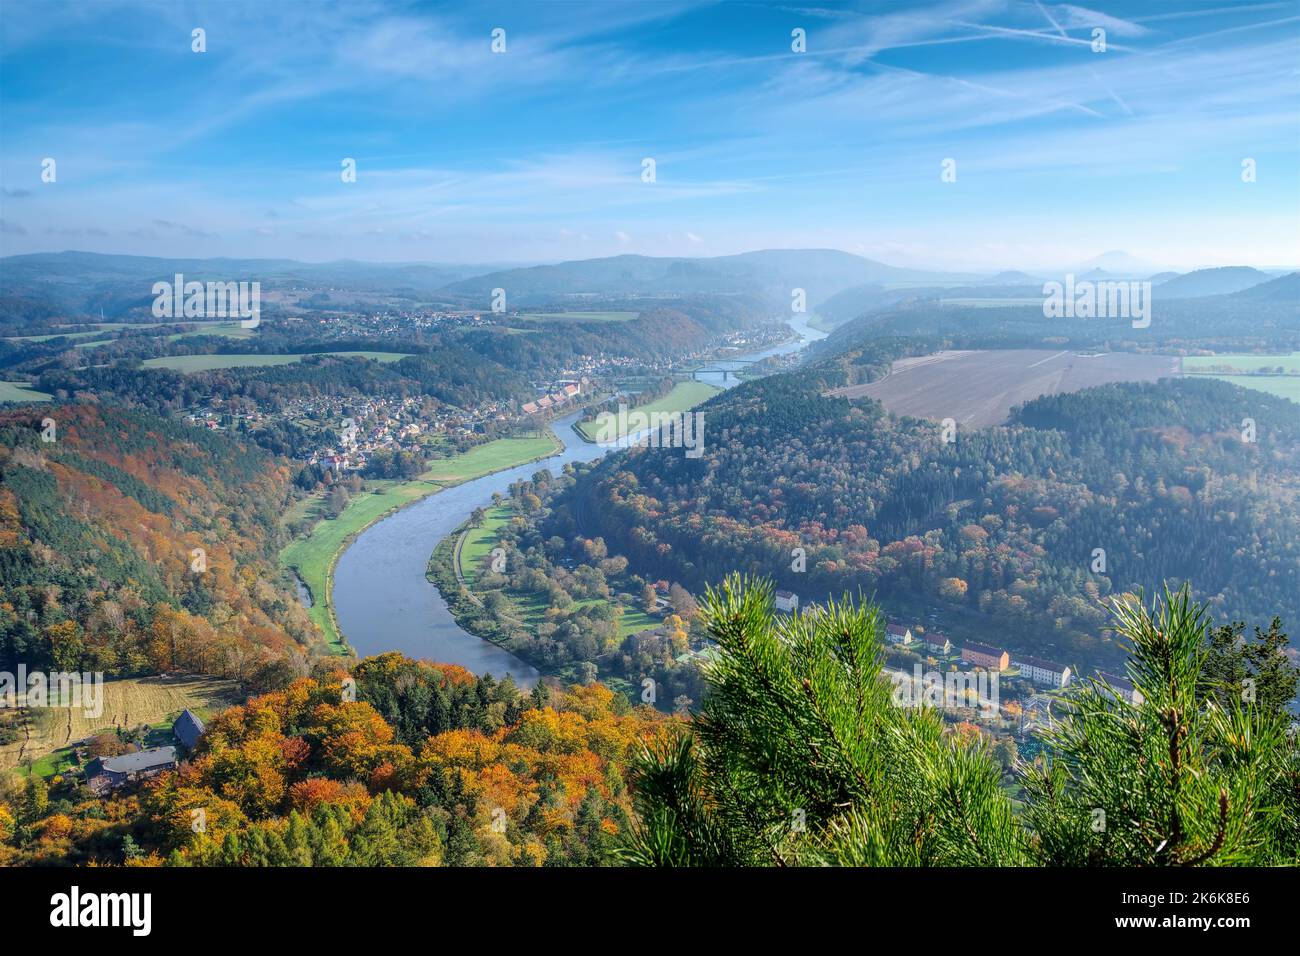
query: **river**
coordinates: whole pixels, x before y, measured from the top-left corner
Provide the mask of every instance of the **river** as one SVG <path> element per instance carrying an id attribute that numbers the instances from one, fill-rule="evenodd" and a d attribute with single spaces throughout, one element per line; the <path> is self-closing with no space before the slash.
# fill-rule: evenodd
<path id="1" fill-rule="evenodd" d="M 571 428 L 581 413 L 576 412 L 555 421 L 553 427 L 565 449 L 549 458 L 491 474 L 433 494 L 388 516 L 358 535 L 341 556 L 334 571 L 333 596 L 336 617 L 343 635 L 361 658 L 395 650 L 411 657 L 461 665 L 476 674 L 511 675 L 519 686 L 531 687 L 540 675 L 535 668 L 494 644 L 459 628 L 438 590 L 426 577 L 428 561 L 437 544 L 465 521 L 476 507 L 489 505 L 494 492 L 505 493 L 512 482 L 528 478 L 544 467 L 557 474 L 567 462 L 594 460 L 612 449 L 583 441 Z M 802 337 L 747 356 L 750 361 L 794 352 L 825 334 L 809 327 L 802 316 L 789 324 Z M 718 368 L 743 368 L 743 362 L 711 363 Z M 738 384 L 733 377 L 725 385 Z"/>

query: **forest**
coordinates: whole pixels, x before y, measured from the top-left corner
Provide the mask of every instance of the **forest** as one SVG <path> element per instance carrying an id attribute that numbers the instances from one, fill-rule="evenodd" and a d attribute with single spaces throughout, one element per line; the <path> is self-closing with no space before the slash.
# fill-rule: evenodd
<path id="1" fill-rule="evenodd" d="M 1200 598 L 1220 620 L 1295 618 L 1299 593 L 1300 422 L 1289 402 L 1215 381 L 1179 380 L 1110 386 L 1039 399 L 1015 410 L 1008 426 L 957 433 L 949 443 L 936 423 L 890 416 L 875 401 L 823 398 L 821 385 L 843 372 L 833 365 L 747 383 L 702 405 L 711 438 L 702 459 L 688 460 L 681 450 L 645 448 L 605 459 L 556 500 L 552 511 L 585 537 L 599 537 L 642 575 L 678 580 L 696 594 L 734 571 L 765 575 L 809 601 L 846 591 L 871 595 L 909 610 L 933 608 L 952 621 L 951 635 L 987 639 L 1034 654 L 1046 646 L 1076 666 L 1115 664 L 1119 652 L 1106 637 L 1100 599 L 1119 592 L 1156 589 L 1164 582 L 1194 581 Z"/>
<path id="2" fill-rule="evenodd" d="M 251 681 L 261 668 L 305 670 L 306 658 L 320 639 L 302 608 L 278 578 L 279 518 L 292 493 L 290 469 L 257 447 L 144 412 L 93 404 L 32 407 L 0 414 L 0 665 L 100 671 L 113 677 L 181 670 Z"/>
<path id="3" fill-rule="evenodd" d="M 365 660 L 349 672 L 339 663 L 321 663 L 314 674 L 226 711 L 214 720 L 179 771 L 103 801 L 88 795 L 73 779 L 12 781 L 0 795 L 0 865 L 253 866 L 590 866 L 611 864 L 631 821 L 631 798 L 625 779 L 628 765 L 665 721 L 650 708 L 635 709 L 602 686 L 539 687 L 526 696 L 511 683 L 473 675 L 456 666 L 416 662 L 393 653 Z"/>
<path id="4" fill-rule="evenodd" d="M 98 799 L 73 776 L 0 780 L 0 865 L 221 866 L 1100 866 L 1296 865 L 1300 841 L 1300 741 L 1285 728 L 1300 669 L 1287 663 L 1279 624 L 1244 640 L 1239 628 L 1215 628 L 1185 587 L 1145 603 L 1124 595 L 1109 604 L 1112 624 L 1132 651 L 1124 669 L 1142 698 L 1123 697 L 1103 680 L 1082 680 L 1059 700 L 1058 719 L 1041 731 L 1045 753 L 1011 763 L 1023 797 L 1008 794 L 996 749 L 977 726 L 947 722 L 936 708 L 899 706 L 882 672 L 884 613 L 877 604 L 844 599 L 795 617 L 775 613 L 771 583 L 733 575 L 704 594 L 700 614 L 718 652 L 707 668 L 708 693 L 694 718 L 667 717 L 599 685 L 540 683 L 526 695 L 511 683 L 389 653 L 351 665 L 323 660 L 311 672 L 216 716 L 178 769 Z M 112 753 L 109 735 L 91 746 Z"/>

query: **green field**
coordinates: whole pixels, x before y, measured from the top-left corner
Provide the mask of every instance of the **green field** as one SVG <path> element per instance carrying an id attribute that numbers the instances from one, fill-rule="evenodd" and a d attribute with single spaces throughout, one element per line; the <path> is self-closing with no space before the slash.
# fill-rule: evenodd
<path id="1" fill-rule="evenodd" d="M 243 327 L 238 320 L 228 322 L 211 322 L 203 323 L 195 329 L 167 336 L 169 341 L 177 341 L 202 336 L 217 336 L 235 339 L 246 339 L 251 338 L 256 334 L 254 329 Z"/>
<path id="2" fill-rule="evenodd" d="M 16 342 L 29 342 L 40 343 L 60 338 L 64 338 L 72 340 L 104 335 L 106 330 L 98 329 L 99 330 L 70 333 L 62 333 L 7 337 L 5 341 Z"/>
<path id="3" fill-rule="evenodd" d="M 717 387 L 706 383 L 691 380 L 678 383 L 666 396 L 644 405 L 635 406 L 636 410 L 648 413 L 659 412 L 676 412 L 685 411 L 705 401 L 722 390 Z M 579 422 L 575 427 L 588 441 L 595 441 L 600 427 L 597 420 Z M 623 437 L 619 435 L 612 437 Z"/>
<path id="4" fill-rule="evenodd" d="M 0 381 L 0 403 L 48 401 L 53 397 L 49 394 L 32 389 L 25 383 Z"/>
<path id="5" fill-rule="evenodd" d="M 167 368 L 186 373 L 238 367 L 266 367 L 290 364 L 301 360 L 305 354 L 322 354 L 373 359 L 383 362 L 394 362 L 406 357 L 405 353 L 374 351 L 329 351 L 320 353 L 266 354 L 215 354 L 160 357 L 146 360 L 141 364 L 147 368 Z"/>
<path id="6" fill-rule="evenodd" d="M 639 313 L 628 311 L 607 311 L 573 312 L 567 311 L 551 313 L 520 313 L 517 318 L 530 321 L 592 322 L 624 322 L 636 319 Z"/>
<path id="7" fill-rule="evenodd" d="M 1240 355 L 1191 356 L 1182 358 L 1183 374 L 1211 377 L 1244 387 L 1279 396 L 1300 403 L 1300 351 L 1287 354 L 1271 355 L 1246 354 Z M 1263 369 L 1275 369 L 1281 367 L 1289 373 L 1284 375 L 1235 374 L 1213 371 L 1225 368 L 1247 372 Z"/>
<path id="8" fill-rule="evenodd" d="M 548 433 L 537 437 L 499 439 L 474 448 L 462 455 L 435 462 L 425 474 L 409 481 L 373 482 L 376 491 L 363 493 L 354 497 L 339 517 L 320 521 L 308 536 L 295 540 L 280 552 L 281 566 L 295 569 L 312 594 L 313 602 L 308 614 L 321 629 L 330 645 L 339 653 L 347 651 L 333 618 L 330 587 L 334 563 L 353 537 L 391 511 L 450 486 L 488 473 L 546 457 L 560 450 L 560 443 Z"/>
<path id="9" fill-rule="evenodd" d="M 496 506 L 486 509 L 486 517 L 482 525 L 467 530 L 463 536 L 457 554 L 459 562 L 460 574 L 471 587 L 476 583 L 481 564 L 495 545 L 499 529 L 510 521 L 514 510 L 505 506 Z"/>
<path id="10" fill-rule="evenodd" d="M 549 607 L 545 594 L 536 592 L 526 595 L 510 594 L 511 604 L 519 613 L 520 619 L 532 630 L 546 622 L 545 614 Z M 619 633 L 621 638 L 637 632 L 658 627 L 663 624 L 663 620 L 634 607 L 624 607 L 623 613 L 619 620 Z M 600 603 L 602 598 L 586 598 L 573 601 L 572 609 L 576 610 Z"/>
<path id="11" fill-rule="evenodd" d="M 1300 351 L 1287 354 L 1271 355 L 1248 354 L 1240 355 L 1190 356 L 1182 358 L 1182 365 L 1185 372 L 1203 373 L 1218 367 L 1226 367 L 1238 371 L 1250 373 L 1262 368 L 1271 369 L 1281 367 L 1296 374 L 1300 374 Z"/>

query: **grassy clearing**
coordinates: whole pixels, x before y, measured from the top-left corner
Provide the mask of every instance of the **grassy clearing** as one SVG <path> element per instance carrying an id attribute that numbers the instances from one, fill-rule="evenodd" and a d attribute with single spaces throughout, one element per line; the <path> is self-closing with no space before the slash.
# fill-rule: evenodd
<path id="1" fill-rule="evenodd" d="M 127 329 L 148 329 L 158 327 L 164 323 L 93 323 L 93 330 L 88 331 L 56 333 L 22 336 L 10 336 L 5 339 L 12 342 L 34 342 L 39 343 L 59 338 L 80 339 L 104 335 L 105 333 Z"/>
<path id="2" fill-rule="evenodd" d="M 229 322 L 215 322 L 203 323 L 195 329 L 167 336 L 168 341 L 176 341 L 203 336 L 219 336 L 234 339 L 250 339 L 256 334 L 254 329 L 243 327 L 238 320 Z"/>
<path id="3" fill-rule="evenodd" d="M 169 356 L 144 360 L 142 365 L 147 368 L 166 368 L 186 373 L 238 367 L 264 367 L 290 364 L 302 360 L 306 354 L 324 354 L 347 357 L 374 359 L 383 362 L 394 362 L 408 356 L 404 353 L 373 351 L 330 351 L 321 353 L 277 354 L 221 354 Z"/>
<path id="4" fill-rule="evenodd" d="M 1185 374 L 1212 377 L 1244 387 L 1279 396 L 1300 404 L 1300 351 L 1287 354 L 1271 355 L 1246 354 L 1240 355 L 1191 356 L 1182 358 L 1182 367 Z M 1259 374 L 1259 370 L 1272 370 L 1283 368 L 1287 374 L 1281 375 Z M 1229 369 L 1251 374 L 1233 374 L 1216 370 Z"/>
<path id="5" fill-rule="evenodd" d="M 24 336 L 15 336 L 7 337 L 5 341 L 14 342 L 25 342 L 40 343 L 62 338 L 72 340 L 80 339 L 103 335 L 106 330 L 98 329 L 98 330 L 70 333 L 59 333 Z"/>
<path id="6" fill-rule="evenodd" d="M 311 592 L 313 601 L 309 614 L 336 653 L 347 653 L 347 648 L 334 619 L 331 591 L 333 568 L 339 556 L 354 537 L 391 511 L 421 499 L 442 489 L 492 472 L 549 456 L 560 450 L 560 443 L 550 432 L 536 437 L 503 438 L 478 446 L 461 455 L 435 462 L 425 474 L 409 481 L 373 482 L 372 490 L 355 496 L 339 517 L 318 522 L 310 534 L 291 543 L 280 554 L 281 565 L 295 570 Z"/>
<path id="7" fill-rule="evenodd" d="M 721 389 L 707 383 L 692 380 L 679 383 L 665 396 L 647 404 L 636 406 L 636 410 L 648 413 L 661 412 L 679 412 L 688 410 L 717 394 Z M 575 427 L 588 441 L 596 441 L 600 427 L 597 420 L 578 422 Z M 623 437 L 614 434 L 612 438 Z"/>
<path id="8" fill-rule="evenodd" d="M 612 311 L 566 312 L 549 313 L 522 313 L 518 315 L 519 319 L 531 321 L 590 322 L 626 322 L 637 318 L 640 313 L 627 311 Z"/>
<path id="9" fill-rule="evenodd" d="M 132 678 L 106 681 L 103 686 L 103 709 L 99 717 L 88 717 L 81 708 L 46 708 L 30 713 L 30 734 L 0 748 L 0 770 L 12 769 L 31 761 L 35 773 L 45 776 L 66 770 L 72 762 L 70 743 L 116 727 L 133 728 L 142 724 L 162 727 L 187 707 L 205 719 L 238 702 L 240 698 L 235 681 L 189 676 Z"/>
<path id="10" fill-rule="evenodd" d="M 50 394 L 35 390 L 25 383 L 0 381 L 0 403 L 27 402 L 37 402 L 48 401 L 52 398 Z"/>
<path id="11" fill-rule="evenodd" d="M 513 614 L 534 631 L 539 625 L 545 622 L 545 614 L 549 607 L 545 593 L 530 593 L 526 595 L 513 594 L 509 594 Z M 663 624 L 663 620 L 634 607 L 624 607 L 619 626 L 620 638 L 641 631 L 658 627 Z M 575 601 L 571 607 L 575 610 L 603 603 L 601 598 L 587 598 Z"/>
<path id="12" fill-rule="evenodd" d="M 472 588 L 476 582 L 482 563 L 495 545 L 499 529 L 510 521 L 514 514 L 512 508 L 502 505 L 486 509 L 486 516 L 482 525 L 466 530 L 457 553 L 461 575 Z"/>

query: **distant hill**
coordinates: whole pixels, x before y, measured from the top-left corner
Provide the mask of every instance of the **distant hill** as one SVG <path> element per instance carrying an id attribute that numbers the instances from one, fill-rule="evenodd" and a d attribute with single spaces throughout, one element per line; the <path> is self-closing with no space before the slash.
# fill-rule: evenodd
<path id="1" fill-rule="evenodd" d="M 998 286 L 1016 286 L 1031 285 L 1042 282 L 1039 278 L 1021 271 L 1009 270 L 998 273 L 987 280 L 989 285 Z"/>
<path id="2" fill-rule="evenodd" d="M 1165 271 L 1149 276 L 1147 281 L 1152 282 L 1155 286 L 1166 282 L 1181 275 L 1181 273 L 1170 271 Z"/>
<path id="3" fill-rule="evenodd" d="M 1255 301 L 1283 302 L 1295 304 L 1300 304 L 1300 272 L 1294 272 L 1284 276 L 1258 284 L 1233 294 L 1233 298 Z"/>
<path id="4" fill-rule="evenodd" d="M 452 281 L 493 267 L 414 263 L 370 263 L 347 260 L 328 263 L 306 263 L 283 259 L 178 259 L 69 251 L 60 253 L 42 253 L 0 258 L 0 323 L 27 321 L 61 315 L 71 318 L 99 318 L 101 308 L 106 319 L 117 320 L 152 303 L 152 283 L 182 274 L 189 280 L 260 281 L 264 293 L 280 288 L 320 286 L 322 291 L 342 289 L 388 295 L 428 295 Z"/>
<path id="5" fill-rule="evenodd" d="M 875 283 L 868 283 L 839 291 L 816 306 L 816 312 L 829 326 L 849 321 L 876 308 L 884 307 L 890 301 L 884 287 Z"/>
<path id="6" fill-rule="evenodd" d="M 474 304 L 487 304 L 494 288 L 505 289 L 508 304 L 528 305 L 601 296 L 672 295 L 761 293 L 778 305 L 790 303 L 793 289 L 804 289 L 809 309 L 848 288 L 865 285 L 940 284 L 965 278 L 953 274 L 904 269 L 835 250 L 767 250 L 713 258 L 665 258 L 634 255 L 575 261 L 495 272 L 451 283 L 441 291 Z"/>
<path id="7" fill-rule="evenodd" d="M 1115 276 L 1129 277 L 1146 276 L 1159 270 L 1159 266 L 1122 250 L 1112 250 L 1079 264 L 1076 268 L 1076 272 L 1095 270 L 1100 270 Z"/>
<path id="8" fill-rule="evenodd" d="M 1161 298 L 1188 298 L 1236 293 L 1269 281 L 1271 277 L 1266 273 L 1250 267 L 1222 267 L 1193 271 L 1161 283 L 1159 287 Z"/>

